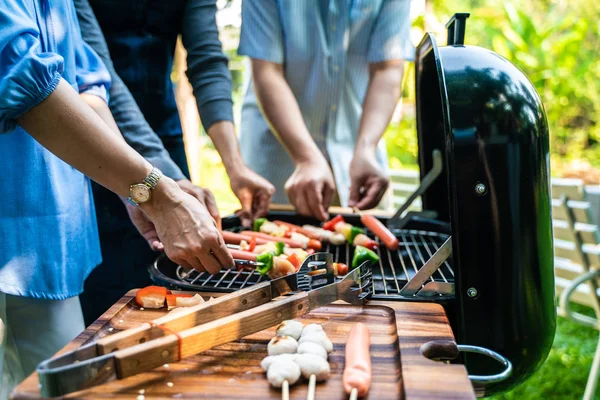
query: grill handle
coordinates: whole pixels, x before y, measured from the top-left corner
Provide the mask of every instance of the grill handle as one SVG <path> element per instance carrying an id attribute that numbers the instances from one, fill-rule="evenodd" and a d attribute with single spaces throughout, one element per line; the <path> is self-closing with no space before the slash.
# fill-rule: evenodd
<path id="1" fill-rule="evenodd" d="M 474 353 L 489 357 L 503 364 L 504 370 L 498 374 L 490 375 L 470 375 L 468 376 L 472 384 L 483 384 L 481 385 L 496 383 L 506 380 L 512 373 L 512 363 L 506 358 L 496 352 L 483 347 L 468 345 L 458 345 L 452 341 L 443 341 L 432 341 L 424 344 L 420 350 L 423 356 L 432 360 L 452 360 L 457 358 L 460 352 Z"/>
<path id="2" fill-rule="evenodd" d="M 486 384 L 497 383 L 506 380 L 512 373 L 512 363 L 506 358 L 498 353 L 483 347 L 468 345 L 458 345 L 457 347 L 459 352 L 475 353 L 489 357 L 503 364 L 505 369 L 500 373 L 492 375 L 469 375 L 469 378 L 473 384 Z"/>

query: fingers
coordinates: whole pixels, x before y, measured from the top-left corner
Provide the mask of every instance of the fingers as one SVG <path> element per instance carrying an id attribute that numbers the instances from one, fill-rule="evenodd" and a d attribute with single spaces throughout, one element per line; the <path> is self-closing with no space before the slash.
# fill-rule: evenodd
<path id="1" fill-rule="evenodd" d="M 323 205 L 323 182 L 317 182 L 309 187 L 307 187 L 306 198 L 308 202 L 308 206 L 310 209 L 313 216 L 322 221 L 325 221 L 327 218 L 327 214 Z"/>
<path id="2" fill-rule="evenodd" d="M 361 189 L 363 186 L 363 181 L 361 180 L 356 181 L 353 179 L 350 186 L 350 193 L 348 205 L 350 207 L 355 207 L 360 202 L 361 198 Z"/>
<path id="3" fill-rule="evenodd" d="M 328 210 L 333 200 L 333 199 L 335 192 L 335 187 L 333 187 L 327 184 L 325 184 L 323 188 L 323 206 L 325 210 L 326 214 L 326 219 L 330 219 L 329 218 Z"/>
<path id="4" fill-rule="evenodd" d="M 227 248 L 223 239 L 219 234 L 217 246 L 212 248 L 212 254 L 214 258 L 218 261 L 222 268 L 231 269 L 235 267 L 235 263 L 231 254 Z"/>
<path id="5" fill-rule="evenodd" d="M 217 225 L 219 228 L 221 225 L 221 219 L 216 202 L 212 193 L 210 190 L 204 189 L 204 202 L 208 211 L 210 215 L 214 218 Z"/>
<path id="6" fill-rule="evenodd" d="M 242 226 L 247 227 L 251 226 L 253 218 L 252 211 L 252 193 L 248 191 L 242 191 L 239 196 L 239 200 L 241 205 L 241 209 L 236 213 L 240 219 Z"/>
<path id="7" fill-rule="evenodd" d="M 268 213 L 272 195 L 267 193 L 260 192 L 255 195 L 253 205 L 253 213 L 252 218 L 254 219 L 266 216 Z"/>
<path id="8" fill-rule="evenodd" d="M 355 204 L 356 208 L 363 210 L 373 208 L 377 206 L 381 200 L 388 186 L 388 181 L 384 179 L 375 179 L 371 180 L 367 180 L 365 187 L 365 192 L 363 197 Z"/>

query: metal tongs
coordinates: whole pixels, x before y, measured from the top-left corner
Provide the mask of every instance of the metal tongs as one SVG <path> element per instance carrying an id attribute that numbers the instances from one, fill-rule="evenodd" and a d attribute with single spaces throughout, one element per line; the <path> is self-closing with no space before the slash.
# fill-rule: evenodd
<path id="1" fill-rule="evenodd" d="M 299 271 L 295 274 L 264 282 L 196 306 L 167 315 L 148 323 L 109 336 L 70 352 L 41 363 L 37 369 L 42 397 L 56 397 L 148 371 L 168 363 L 173 363 L 223 344 L 231 342 L 281 323 L 285 320 L 297 318 L 316 308 L 341 300 L 354 305 L 363 305 L 370 298 L 372 291 L 370 266 L 366 263 L 355 269 L 334 284 L 332 255 L 328 253 L 316 253 L 305 260 Z M 307 272 L 324 269 L 325 273 L 310 276 Z"/>

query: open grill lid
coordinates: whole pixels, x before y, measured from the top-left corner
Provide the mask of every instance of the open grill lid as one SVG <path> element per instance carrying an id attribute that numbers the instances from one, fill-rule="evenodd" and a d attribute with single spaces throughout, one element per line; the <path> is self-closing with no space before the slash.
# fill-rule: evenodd
<path id="1" fill-rule="evenodd" d="M 432 152 L 439 149 L 443 159 L 443 173 L 422 196 L 423 209 L 437 212 L 440 220 L 450 222 L 453 241 L 453 257 L 456 268 L 456 310 L 458 318 L 457 340 L 462 343 L 474 344 L 500 352 L 514 363 L 513 377 L 502 383 L 503 388 L 488 388 L 489 393 L 519 383 L 534 372 L 547 356 L 553 340 L 555 324 L 553 257 L 549 171 L 549 133 L 545 113 L 539 96 L 525 74 L 507 60 L 490 50 L 464 44 L 467 13 L 455 14 L 448 24 L 448 45 L 439 48 L 432 34 L 426 34 L 416 51 L 416 88 L 419 159 L 422 176 L 433 167 Z M 485 374 L 497 372 L 497 367 L 483 360 L 467 357 L 466 364 L 470 373 Z"/>

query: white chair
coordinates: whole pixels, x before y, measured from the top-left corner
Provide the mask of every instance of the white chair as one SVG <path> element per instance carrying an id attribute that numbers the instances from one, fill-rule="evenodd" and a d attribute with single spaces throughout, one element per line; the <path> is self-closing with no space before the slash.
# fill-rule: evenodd
<path id="1" fill-rule="evenodd" d="M 557 296 L 560 295 L 558 311 L 559 315 L 577 323 L 588 326 L 600 331 L 600 293 L 598 289 L 600 281 L 600 237 L 597 224 L 592 220 L 591 212 L 591 206 L 586 194 L 583 182 L 577 179 L 552 179 L 552 202 L 554 237 L 554 253 Z M 584 394 L 584 400 L 590 400 L 594 398 L 597 382 L 600 375 L 600 336 Z M 592 318 L 582 314 L 574 312 L 569 308 L 573 302 L 593 309 L 596 317 Z"/>

